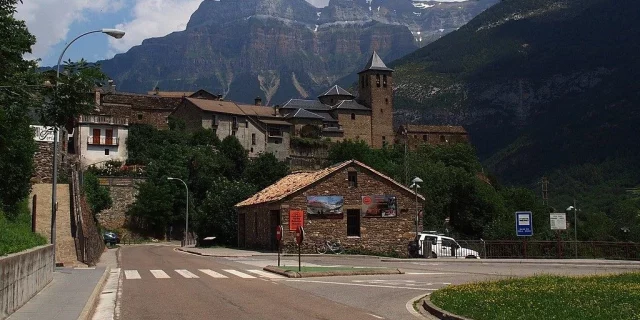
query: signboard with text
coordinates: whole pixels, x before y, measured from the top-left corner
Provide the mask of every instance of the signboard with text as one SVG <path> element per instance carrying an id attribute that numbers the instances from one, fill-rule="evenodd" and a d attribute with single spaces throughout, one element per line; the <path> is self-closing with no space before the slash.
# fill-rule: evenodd
<path id="1" fill-rule="evenodd" d="M 550 222 L 551 230 L 565 230 L 567 229 L 566 218 L 566 214 L 564 213 L 551 213 L 550 216 Z"/>
<path id="2" fill-rule="evenodd" d="M 531 236 L 533 235 L 532 212 L 528 211 L 515 212 L 516 224 L 516 232 L 517 236 Z"/>
<path id="3" fill-rule="evenodd" d="M 54 127 L 48 127 L 42 126 L 32 125 L 30 126 L 34 133 L 34 140 L 40 142 L 54 142 Z"/>
<path id="4" fill-rule="evenodd" d="M 397 217 L 397 201 L 395 196 L 389 195 L 366 195 L 362 197 L 361 216 L 366 217 Z"/>
<path id="5" fill-rule="evenodd" d="M 289 230 L 292 231 L 296 231 L 299 227 L 304 225 L 304 211 L 302 210 L 290 210 L 289 215 Z"/>

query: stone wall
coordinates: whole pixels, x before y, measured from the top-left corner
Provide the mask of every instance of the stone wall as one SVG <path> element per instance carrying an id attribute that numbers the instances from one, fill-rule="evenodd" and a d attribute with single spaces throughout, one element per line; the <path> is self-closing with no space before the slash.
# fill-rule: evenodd
<path id="1" fill-rule="evenodd" d="M 415 237 L 416 198 L 415 194 L 396 185 L 362 167 L 354 165 L 336 172 L 323 181 L 276 204 L 265 205 L 242 208 L 238 212 L 245 217 L 244 246 L 251 248 L 271 248 L 275 229 L 271 221 L 270 210 L 279 210 L 279 221 L 284 226 L 283 246 L 295 246 L 295 231 L 289 230 L 289 210 L 305 210 L 304 225 L 306 234 L 303 251 L 309 253 L 315 251 L 315 245 L 327 240 L 339 240 L 345 248 L 362 249 L 370 252 L 393 253 L 403 256 L 408 255 L 407 246 Z M 398 209 L 396 217 L 360 217 L 360 236 L 347 236 L 347 210 L 356 210 L 360 213 L 363 195 L 392 195 L 396 197 Z M 307 196 L 320 196 L 339 195 L 345 197 L 342 215 L 311 216 L 306 213 L 307 203 Z M 357 171 L 358 187 L 349 187 L 348 171 Z M 421 217 L 418 226 L 421 231 L 422 222 Z M 422 207 L 422 201 L 418 198 L 419 206 Z"/>
<path id="2" fill-rule="evenodd" d="M 164 97 L 152 95 L 148 95 L 128 93 L 104 93 L 99 98 L 105 112 L 109 112 L 115 116 L 129 118 L 129 124 L 148 124 L 160 129 L 168 129 L 167 117 L 178 107 L 182 101 L 182 97 Z"/>
<path id="3" fill-rule="evenodd" d="M 37 149 L 34 155 L 34 171 L 31 179 L 32 183 L 52 183 L 53 149 L 53 142 L 44 142 L 36 141 Z M 60 183 L 61 175 L 66 176 L 68 173 L 62 169 L 69 167 L 67 165 L 68 161 L 66 152 L 63 152 L 67 146 L 66 139 L 61 139 L 64 141 L 59 141 L 58 146 L 58 180 Z M 66 134 L 61 136 L 66 137 Z"/>
<path id="4" fill-rule="evenodd" d="M 139 183 L 144 181 L 144 179 L 135 178 L 113 177 L 99 177 L 100 184 L 108 188 L 113 202 L 112 208 L 107 209 L 96 215 L 96 218 L 100 226 L 108 230 L 117 230 L 121 232 L 125 232 L 128 226 L 128 221 L 126 213 L 130 205 L 134 203 L 138 192 L 136 186 Z M 125 235 L 122 233 L 121 237 Z"/>
<path id="5" fill-rule="evenodd" d="M 384 144 L 393 144 L 395 136 L 393 129 L 393 76 L 391 72 L 387 71 L 368 71 L 360 75 L 359 86 L 359 98 L 363 104 L 371 108 L 371 121 L 372 125 L 371 130 L 372 147 L 377 149 L 382 148 Z M 386 76 L 386 87 L 384 82 Z"/>
<path id="6" fill-rule="evenodd" d="M 52 281 L 54 268 L 53 261 L 54 250 L 52 245 L 45 245 L 14 254 L 9 255 L 5 257 L 0 257 L 0 319 L 5 319 L 22 306 Z"/>
<path id="7" fill-rule="evenodd" d="M 339 140 L 362 140 L 370 146 L 372 142 L 371 137 L 372 124 L 370 111 L 360 110 L 338 110 L 338 120 L 344 132 L 343 139 Z M 352 119 L 352 114 L 356 118 Z"/>

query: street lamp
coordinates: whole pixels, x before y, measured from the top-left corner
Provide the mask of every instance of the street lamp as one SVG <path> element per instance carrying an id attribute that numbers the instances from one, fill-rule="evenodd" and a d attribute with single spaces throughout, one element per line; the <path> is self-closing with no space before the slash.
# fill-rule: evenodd
<path id="1" fill-rule="evenodd" d="M 420 188 L 419 183 L 423 183 L 423 180 L 418 177 L 415 177 L 412 181 L 412 185 L 409 187 L 414 189 L 415 191 L 415 195 L 416 215 L 416 240 L 417 242 L 419 238 L 418 234 L 419 214 L 418 198 L 417 189 Z"/>
<path id="2" fill-rule="evenodd" d="M 189 207 L 189 192 L 187 184 L 182 180 L 178 178 L 168 177 L 167 180 L 176 180 L 181 181 L 184 185 L 186 189 L 186 220 L 185 227 L 184 244 L 186 247 L 188 236 L 188 225 L 189 215 L 188 211 Z"/>
<path id="3" fill-rule="evenodd" d="M 574 205 L 567 208 L 567 211 L 569 211 L 573 210 L 574 212 L 574 229 L 575 249 L 575 257 L 578 258 L 578 252 L 577 248 L 578 244 L 577 239 L 577 212 L 578 210 L 576 206 L 576 201 L 574 198 Z"/>
<path id="4" fill-rule="evenodd" d="M 52 193 L 52 208 L 51 231 L 51 242 L 53 246 L 54 254 L 54 267 L 55 265 L 56 225 L 57 201 L 57 154 L 58 134 L 58 130 L 57 126 L 54 126 L 53 156 Z M 103 33 L 120 40 L 125 35 L 124 31 L 116 29 L 108 29 L 103 29 L 86 32 L 80 35 L 75 38 L 66 45 L 59 57 L 57 65 L 55 96 L 57 96 L 58 92 L 58 82 L 60 75 L 60 70 L 61 62 L 65 52 L 70 46 L 70 45 L 83 36 L 94 33 Z"/>

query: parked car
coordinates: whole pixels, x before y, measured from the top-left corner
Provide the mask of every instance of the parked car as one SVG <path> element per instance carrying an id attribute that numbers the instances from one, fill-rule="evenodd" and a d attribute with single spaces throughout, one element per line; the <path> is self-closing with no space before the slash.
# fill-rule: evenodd
<path id="1" fill-rule="evenodd" d="M 103 234 L 103 238 L 106 245 L 115 245 L 120 243 L 120 239 L 118 235 L 114 232 L 106 232 Z"/>
<path id="2" fill-rule="evenodd" d="M 424 250 L 424 248 L 430 245 L 431 257 L 437 258 L 438 257 L 470 258 L 480 259 L 480 255 L 477 251 L 461 247 L 453 238 L 431 233 L 419 233 L 419 242 L 418 255 L 423 257 L 429 254 L 429 252 Z"/>

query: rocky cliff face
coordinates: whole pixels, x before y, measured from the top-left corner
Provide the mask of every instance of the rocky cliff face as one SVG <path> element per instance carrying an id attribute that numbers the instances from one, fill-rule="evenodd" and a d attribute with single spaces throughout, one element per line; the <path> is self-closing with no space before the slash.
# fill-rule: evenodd
<path id="1" fill-rule="evenodd" d="M 421 44 L 439 35 L 458 27 L 497 0 L 484 0 L 456 3 L 456 7 L 449 3 L 429 2 L 405 0 L 331 0 L 327 7 L 316 8 L 304 0 L 205 0 L 193 15 L 185 31 L 173 33 L 165 37 L 145 40 L 142 45 L 133 48 L 128 52 L 101 63 L 103 70 L 116 81 L 121 91 L 146 92 L 157 86 L 162 90 L 192 91 L 201 88 L 225 95 L 227 99 L 249 102 L 256 96 L 264 97 L 268 104 L 280 103 L 292 97 L 310 97 L 336 82 L 360 70 L 371 52 L 376 49 L 386 61 L 391 61 L 413 51 Z"/>

